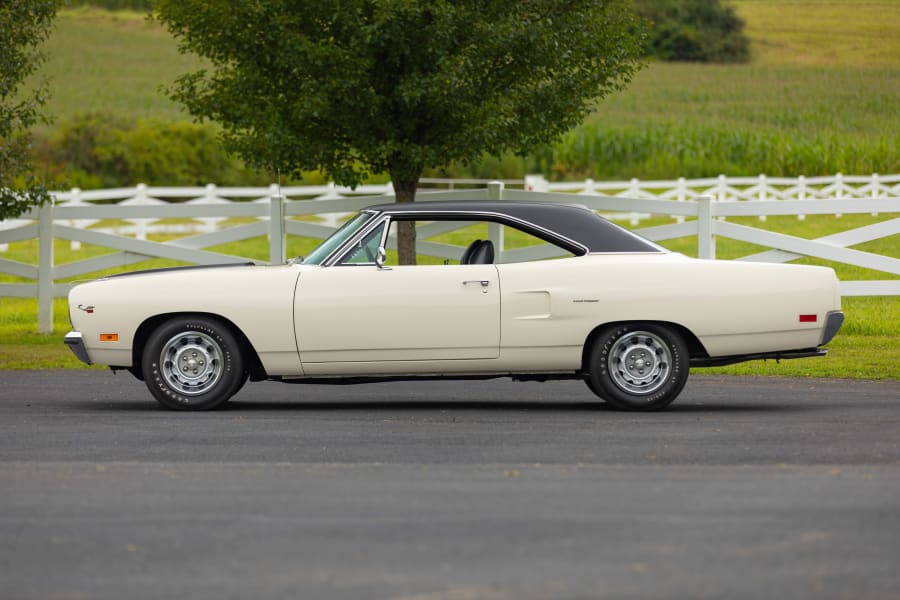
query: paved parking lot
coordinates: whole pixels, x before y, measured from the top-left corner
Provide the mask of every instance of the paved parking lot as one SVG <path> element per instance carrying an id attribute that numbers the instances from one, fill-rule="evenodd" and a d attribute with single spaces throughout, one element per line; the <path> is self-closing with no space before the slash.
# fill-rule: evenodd
<path id="1" fill-rule="evenodd" d="M 632 598 L 900 598 L 900 383 L 696 377 L 667 412 L 635 415 L 608 411 L 579 383 L 450 382 L 331 386 L 249 384 L 222 412 L 181 414 L 160 410 L 140 383 L 127 375 L 88 371 L 0 372 L 0 598 L 400 598 L 405 599 Z"/>

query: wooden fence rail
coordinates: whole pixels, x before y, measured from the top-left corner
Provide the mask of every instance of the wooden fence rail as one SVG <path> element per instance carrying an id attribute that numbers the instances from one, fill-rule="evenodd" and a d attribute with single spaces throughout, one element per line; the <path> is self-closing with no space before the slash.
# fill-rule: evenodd
<path id="1" fill-rule="evenodd" d="M 286 188 L 151 188 L 144 186 L 114 190 L 56 193 L 55 203 L 35 209 L 18 220 L 0 222 L 0 249 L 9 243 L 37 238 L 39 249 L 37 266 L 0 258 L 0 272 L 36 283 L 0 283 L 0 296 L 37 297 L 39 306 L 38 331 L 52 331 L 53 297 L 65 295 L 72 284 L 59 281 L 156 258 L 201 264 L 218 264 L 250 259 L 204 250 L 212 246 L 262 236 L 269 239 L 269 262 L 276 265 L 285 261 L 285 235 L 325 239 L 337 228 L 337 218 L 314 222 L 293 219 L 300 216 L 345 214 L 373 204 L 392 201 L 390 186 L 368 186 L 355 191 L 361 195 L 333 186 Z M 900 176 L 877 178 L 848 191 L 860 178 L 843 177 L 840 182 L 821 182 L 833 195 L 810 191 L 812 179 L 803 184 L 768 178 L 765 185 L 792 189 L 803 194 L 773 193 L 757 181 L 756 188 L 738 180 L 728 180 L 726 187 L 743 193 L 739 198 L 719 187 L 716 194 L 698 194 L 709 181 L 718 186 L 718 178 L 682 186 L 683 193 L 633 193 L 626 197 L 605 195 L 583 184 L 562 184 L 569 193 L 538 191 L 535 179 L 525 182 L 524 190 L 508 189 L 499 181 L 477 189 L 419 193 L 418 201 L 457 200 L 503 200 L 537 202 L 577 203 L 602 213 L 670 215 L 674 223 L 636 230 L 654 242 L 696 235 L 700 258 L 716 258 L 716 237 L 728 237 L 773 249 L 738 259 L 783 263 L 807 255 L 900 276 L 900 258 L 855 250 L 848 246 L 900 234 L 900 217 L 813 240 L 809 240 L 728 222 L 727 217 L 780 215 L 845 214 L 891 214 L 900 212 Z M 119 252 L 62 264 L 54 264 L 54 240 L 58 239 L 107 247 Z M 190 220 L 198 227 L 190 235 L 162 242 L 146 240 L 148 226 L 163 219 Z M 842 282 L 843 295 L 900 295 L 900 279 L 886 278 L 882 280 Z M 540 258 L 547 252 L 540 247 L 506 250 L 498 239 L 498 260 Z M 128 221 L 136 225 L 133 237 L 91 226 L 108 219 Z M 422 251 L 446 258 L 457 258 L 461 249 L 449 245 L 429 243 Z M 252 222 L 224 228 L 221 222 L 234 217 L 252 218 Z M 94 204 L 113 200 L 117 204 Z"/>

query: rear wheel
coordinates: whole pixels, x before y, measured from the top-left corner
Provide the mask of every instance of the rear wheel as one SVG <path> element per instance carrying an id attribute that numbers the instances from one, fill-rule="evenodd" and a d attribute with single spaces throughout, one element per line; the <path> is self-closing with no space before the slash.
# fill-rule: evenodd
<path id="1" fill-rule="evenodd" d="M 152 395 L 165 407 L 178 410 L 209 410 L 221 406 L 237 391 L 246 379 L 246 375 L 238 341 L 226 325 L 216 319 L 205 317 L 176 317 L 164 323 L 149 337 L 143 353 L 142 364 L 146 384 Z"/>
<path id="2" fill-rule="evenodd" d="M 674 401 L 685 385 L 689 372 L 689 355 L 682 337 L 672 328 L 664 325 L 635 323 L 618 325 L 604 330 L 597 338 L 591 351 L 589 366 L 589 387 L 600 397 L 617 409 L 633 411 L 649 411 L 662 409 Z"/>

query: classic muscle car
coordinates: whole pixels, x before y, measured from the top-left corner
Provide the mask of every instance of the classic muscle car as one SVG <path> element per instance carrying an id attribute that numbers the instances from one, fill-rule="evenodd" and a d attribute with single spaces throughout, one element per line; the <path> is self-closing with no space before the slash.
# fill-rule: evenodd
<path id="1" fill-rule="evenodd" d="M 617 410 L 656 410 L 667 406 L 681 393 L 691 367 L 722 365 L 754 359 L 820 356 L 843 322 L 838 281 L 831 268 L 694 259 L 665 250 L 582 207 L 531 203 L 462 201 L 379 205 L 362 210 L 305 258 L 274 266 L 238 265 L 172 268 L 110 276 L 75 286 L 68 296 L 73 331 L 64 340 L 83 362 L 127 370 L 145 382 L 152 395 L 166 408 L 198 410 L 220 407 L 250 379 L 302 383 L 352 383 L 419 378 L 477 378 L 510 377 L 518 380 L 583 379 L 589 389 Z M 396 228 L 406 221 L 417 225 L 417 265 L 397 265 Z"/>

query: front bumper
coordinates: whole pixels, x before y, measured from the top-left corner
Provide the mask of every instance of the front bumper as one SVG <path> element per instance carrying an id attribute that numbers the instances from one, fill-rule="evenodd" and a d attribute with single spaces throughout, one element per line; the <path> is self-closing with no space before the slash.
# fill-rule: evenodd
<path id="1" fill-rule="evenodd" d="M 89 365 L 93 364 L 86 350 L 81 332 L 74 331 L 66 334 L 64 341 L 66 345 L 68 345 L 78 359 Z"/>

